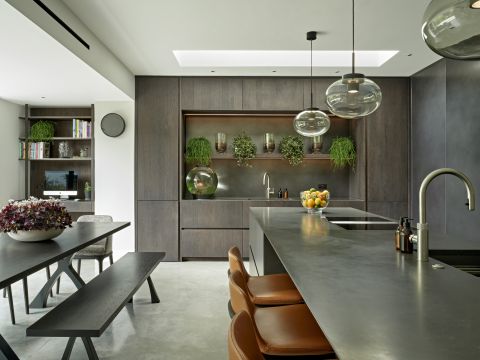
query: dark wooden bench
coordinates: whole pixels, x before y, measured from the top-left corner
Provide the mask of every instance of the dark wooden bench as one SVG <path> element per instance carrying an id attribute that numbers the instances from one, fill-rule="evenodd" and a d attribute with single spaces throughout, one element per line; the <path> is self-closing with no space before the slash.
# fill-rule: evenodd
<path id="1" fill-rule="evenodd" d="M 26 336 L 55 337 L 69 337 L 62 359 L 69 359 L 72 349 L 77 337 L 81 338 L 85 346 L 89 359 L 99 359 L 90 337 L 99 337 L 122 309 L 133 297 L 133 296 L 147 279 L 150 290 L 152 303 L 160 302 L 152 281 L 150 275 L 166 254 L 162 252 L 139 252 L 137 253 L 128 253 L 119 260 L 80 289 L 36 322 L 26 329 Z"/>

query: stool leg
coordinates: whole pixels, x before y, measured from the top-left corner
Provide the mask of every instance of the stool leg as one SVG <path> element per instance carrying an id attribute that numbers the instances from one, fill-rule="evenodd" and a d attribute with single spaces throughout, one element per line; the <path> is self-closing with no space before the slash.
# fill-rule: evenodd
<path id="1" fill-rule="evenodd" d="M 50 267 L 48 266 L 46 267 L 47 281 L 51 278 L 51 276 Z M 54 291 L 50 290 L 50 297 L 53 297 L 53 292 Z"/>
<path id="2" fill-rule="evenodd" d="M 73 347 L 76 340 L 76 337 L 70 337 L 68 341 L 62 357 L 62 360 L 69 360 L 70 358 Z"/>
<path id="3" fill-rule="evenodd" d="M 13 303 L 12 293 L 11 289 L 11 285 L 8 285 L 7 288 L 8 297 L 10 312 L 11 320 L 12 324 L 15 324 L 15 317 Z"/>
<path id="4" fill-rule="evenodd" d="M 24 295 L 25 309 L 26 314 L 29 314 L 29 299 L 28 286 L 27 277 L 26 277 L 22 279 Z"/>

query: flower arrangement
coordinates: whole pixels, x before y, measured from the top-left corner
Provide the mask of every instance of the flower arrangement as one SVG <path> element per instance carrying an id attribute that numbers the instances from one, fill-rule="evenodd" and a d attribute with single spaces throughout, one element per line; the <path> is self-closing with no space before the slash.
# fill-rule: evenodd
<path id="1" fill-rule="evenodd" d="M 72 220 L 70 215 L 62 204 L 60 200 L 52 199 L 47 200 L 30 197 L 29 199 L 20 201 L 10 200 L 8 204 L 4 206 L 0 213 L 0 231 L 7 232 L 11 232 L 15 233 L 21 230 L 25 231 L 36 230 L 65 229 L 67 226 L 71 228 Z"/>

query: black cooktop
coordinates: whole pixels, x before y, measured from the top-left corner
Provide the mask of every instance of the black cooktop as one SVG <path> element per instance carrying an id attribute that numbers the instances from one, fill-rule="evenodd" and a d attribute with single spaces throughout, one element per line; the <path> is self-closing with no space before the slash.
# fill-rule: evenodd
<path id="1" fill-rule="evenodd" d="M 393 223 L 375 224 L 351 224 L 336 223 L 335 225 L 339 226 L 347 230 L 394 230 L 397 228 L 397 224 Z"/>
<path id="2" fill-rule="evenodd" d="M 390 220 L 382 218 L 375 216 L 354 217 L 330 217 L 326 216 L 327 220 L 331 222 L 344 221 L 349 221 L 364 222 L 369 221 L 369 222 L 373 221 L 378 222 L 390 222 Z"/>

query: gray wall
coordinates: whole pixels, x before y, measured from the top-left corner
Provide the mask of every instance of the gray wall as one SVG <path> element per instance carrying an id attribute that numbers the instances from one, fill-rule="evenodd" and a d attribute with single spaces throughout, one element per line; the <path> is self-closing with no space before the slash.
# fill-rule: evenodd
<path id="1" fill-rule="evenodd" d="M 480 61 L 458 61 L 442 59 L 438 62 L 416 74 L 412 78 L 411 155 L 411 190 L 412 194 L 410 208 L 412 217 L 418 221 L 418 189 L 423 178 L 431 171 L 440 167 L 451 167 L 463 172 L 470 177 L 476 188 L 480 190 L 480 147 L 478 141 L 480 134 L 480 108 L 478 104 L 478 94 L 480 90 Z M 459 235 L 465 238 L 472 238 L 477 231 L 480 220 L 480 211 L 468 212 L 465 206 L 466 194 L 463 184 L 451 176 L 434 179 L 427 193 L 427 220 L 436 231 Z"/>

